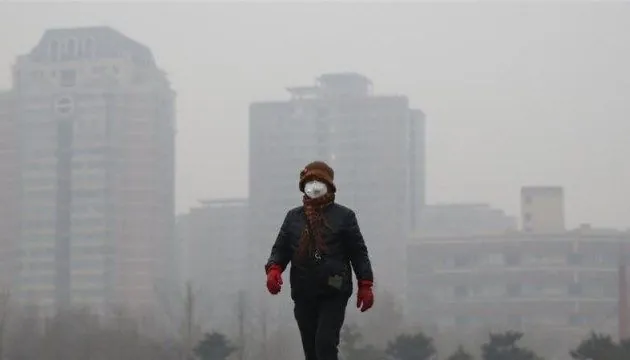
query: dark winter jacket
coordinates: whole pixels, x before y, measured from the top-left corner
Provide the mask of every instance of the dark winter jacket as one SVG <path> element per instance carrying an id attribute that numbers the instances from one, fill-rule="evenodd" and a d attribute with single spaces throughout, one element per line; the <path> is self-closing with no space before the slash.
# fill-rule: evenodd
<path id="1" fill-rule="evenodd" d="M 327 226 L 322 233 L 326 247 L 320 259 L 310 257 L 304 261 L 292 261 L 297 250 L 302 232 L 306 225 L 306 216 L 302 206 L 292 209 L 287 213 L 271 252 L 266 268 L 275 264 L 285 269 L 291 261 L 290 279 L 291 295 L 293 299 L 318 296 L 329 294 L 340 293 L 350 296 L 352 292 L 352 268 L 358 280 L 366 280 L 373 281 L 372 269 L 366 245 L 360 230 L 355 213 L 351 209 L 333 202 L 322 210 Z"/>

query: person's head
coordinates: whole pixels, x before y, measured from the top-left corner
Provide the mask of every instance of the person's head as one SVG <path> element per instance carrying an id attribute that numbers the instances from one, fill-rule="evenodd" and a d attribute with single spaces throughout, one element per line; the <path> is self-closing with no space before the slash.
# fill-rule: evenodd
<path id="1" fill-rule="evenodd" d="M 299 187 L 300 191 L 310 198 L 314 199 L 322 196 L 328 193 L 336 193 L 336 187 L 334 184 L 334 172 L 332 168 L 323 161 L 315 161 L 306 165 L 304 169 L 300 172 Z"/>

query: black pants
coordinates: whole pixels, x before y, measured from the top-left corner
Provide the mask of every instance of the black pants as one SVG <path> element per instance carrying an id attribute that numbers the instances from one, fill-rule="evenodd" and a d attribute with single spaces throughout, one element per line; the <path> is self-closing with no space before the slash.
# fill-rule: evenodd
<path id="1" fill-rule="evenodd" d="M 338 347 L 340 339 L 340 332 L 344 322 L 346 309 L 349 297 L 344 294 L 340 295 L 315 298 L 300 299 L 295 301 L 295 305 L 294 312 L 300 333 L 306 360 L 338 360 Z"/>

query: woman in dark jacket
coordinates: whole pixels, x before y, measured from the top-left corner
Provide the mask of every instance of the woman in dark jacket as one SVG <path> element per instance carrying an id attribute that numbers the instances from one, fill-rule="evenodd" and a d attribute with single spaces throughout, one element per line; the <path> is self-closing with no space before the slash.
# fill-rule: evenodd
<path id="1" fill-rule="evenodd" d="M 354 212 L 350 209 L 334 202 L 336 189 L 334 182 L 334 172 L 325 162 L 317 161 L 307 165 L 300 173 L 299 190 L 304 193 L 302 206 L 292 209 L 287 213 L 276 240 L 272 248 L 270 257 L 265 267 L 267 275 L 267 287 L 270 293 L 275 295 L 280 292 L 282 284 L 282 273 L 291 262 L 290 278 L 291 296 L 295 304 L 294 313 L 300 332 L 306 360 L 337 360 L 340 331 L 344 322 L 347 303 L 353 291 L 352 282 L 352 268 L 356 276 L 358 285 L 357 298 L 357 306 L 363 312 L 373 307 L 374 297 L 372 290 L 373 274 L 367 249 Z"/>

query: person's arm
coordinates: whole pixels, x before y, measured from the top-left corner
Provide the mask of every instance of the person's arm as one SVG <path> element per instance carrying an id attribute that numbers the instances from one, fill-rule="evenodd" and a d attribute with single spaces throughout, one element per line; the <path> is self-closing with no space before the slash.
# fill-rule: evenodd
<path id="1" fill-rule="evenodd" d="M 271 267 L 275 265 L 283 271 L 289 263 L 292 257 L 292 251 L 288 231 L 291 213 L 289 212 L 285 217 L 274 244 L 272 245 L 271 253 L 265 266 L 265 271 L 268 272 Z"/>
<path id="2" fill-rule="evenodd" d="M 373 273 L 371 263 L 366 245 L 357 220 L 356 215 L 353 211 L 350 211 L 344 222 L 344 226 L 346 233 L 347 249 L 349 258 L 357 280 L 360 283 L 364 281 L 372 283 L 373 279 Z"/>

